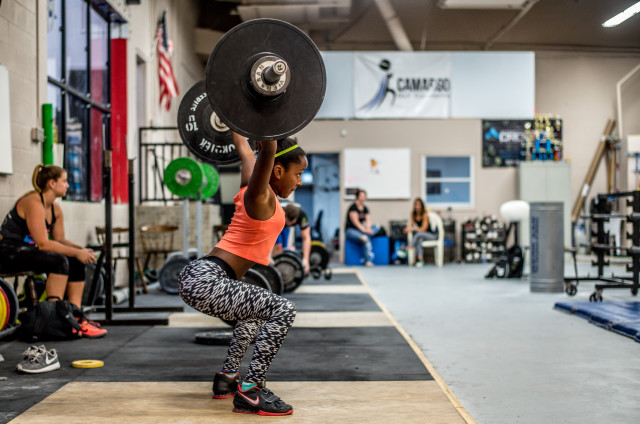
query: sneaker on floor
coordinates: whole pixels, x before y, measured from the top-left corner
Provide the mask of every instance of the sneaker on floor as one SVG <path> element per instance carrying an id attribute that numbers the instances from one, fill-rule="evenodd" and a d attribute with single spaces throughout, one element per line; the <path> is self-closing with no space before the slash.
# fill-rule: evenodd
<path id="1" fill-rule="evenodd" d="M 17 365 L 17 370 L 22 372 L 31 374 L 42 373 L 59 369 L 60 365 L 57 354 L 56 349 L 47 350 L 42 346 L 38 346 L 34 349 L 30 350 L 33 346 L 24 351 L 29 355 Z"/>
<path id="2" fill-rule="evenodd" d="M 417 261 L 415 265 L 417 267 L 422 267 L 424 266 L 424 262 L 422 261 Z"/>
<path id="3" fill-rule="evenodd" d="M 42 353 L 46 352 L 46 349 L 44 345 L 38 345 L 40 346 L 34 345 L 30 345 L 23 353 L 23 360 L 27 360 L 31 356 L 37 353 L 38 352 L 42 352 Z"/>
<path id="4" fill-rule="evenodd" d="M 240 413 L 254 414 L 270 416 L 287 415 L 294 413 L 291 405 L 287 404 L 266 387 L 262 387 L 256 386 L 243 392 L 239 387 L 236 393 L 233 400 L 234 407 L 233 412 Z"/>
<path id="5" fill-rule="evenodd" d="M 80 326 L 80 331 L 83 337 L 94 338 L 99 338 L 104 336 L 107 334 L 107 330 L 102 328 L 98 328 L 93 325 L 86 319 L 78 323 Z"/>
<path id="6" fill-rule="evenodd" d="M 231 378 L 226 374 L 221 372 L 217 372 L 213 380 L 213 387 L 212 385 L 213 397 L 215 399 L 224 399 L 232 397 L 235 395 L 238 388 L 239 380 L 239 373 L 236 374 L 235 378 Z"/>
<path id="7" fill-rule="evenodd" d="M 369 261 L 368 260 L 365 264 L 365 266 L 370 267 L 372 267 L 376 265 L 373 262 Z"/>

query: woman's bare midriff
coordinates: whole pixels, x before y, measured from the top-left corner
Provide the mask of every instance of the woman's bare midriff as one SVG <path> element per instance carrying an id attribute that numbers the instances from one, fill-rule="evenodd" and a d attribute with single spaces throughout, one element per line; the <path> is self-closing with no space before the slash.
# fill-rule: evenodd
<path id="1" fill-rule="evenodd" d="M 234 271 L 237 279 L 241 279 L 250 267 L 254 265 L 255 262 L 242 258 L 227 251 L 216 247 L 212 250 L 208 256 L 215 256 L 221 259 L 227 263 Z"/>

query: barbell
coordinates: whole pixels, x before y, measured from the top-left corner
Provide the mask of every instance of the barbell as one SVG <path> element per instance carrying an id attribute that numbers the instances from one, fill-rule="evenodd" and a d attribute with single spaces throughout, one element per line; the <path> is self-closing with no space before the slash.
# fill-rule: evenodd
<path id="1" fill-rule="evenodd" d="M 230 30 L 218 41 L 209 58 L 204 80 L 197 83 L 184 95 L 178 111 L 178 127 L 181 138 L 190 151 L 204 161 L 221 164 L 237 162 L 238 157 L 232 142 L 230 129 L 252 140 L 274 140 L 284 138 L 300 131 L 314 118 L 323 102 L 326 88 L 326 74 L 322 57 L 312 40 L 298 28 L 286 22 L 274 19 L 255 19 L 243 23 Z"/>

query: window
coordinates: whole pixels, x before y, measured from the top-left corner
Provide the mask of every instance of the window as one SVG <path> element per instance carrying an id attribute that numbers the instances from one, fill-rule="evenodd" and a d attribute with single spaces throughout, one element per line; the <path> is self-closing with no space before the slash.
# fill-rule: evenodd
<path id="1" fill-rule="evenodd" d="M 423 163 L 423 194 L 428 205 L 440 208 L 445 207 L 450 207 L 454 208 L 459 207 L 466 208 L 473 207 L 473 180 L 472 157 L 459 157 L 425 156 Z"/>
<path id="2" fill-rule="evenodd" d="M 57 136 L 57 141 L 64 144 L 64 167 L 67 171 L 70 188 L 67 193 L 67 199 L 82 201 L 100 201 L 102 197 L 102 175 L 103 155 L 102 148 L 103 126 L 105 136 L 109 136 L 110 111 L 110 18 L 111 14 L 105 8 L 106 2 L 93 0 L 48 0 L 49 9 L 47 43 L 48 100 L 54 107 L 54 132 Z"/>

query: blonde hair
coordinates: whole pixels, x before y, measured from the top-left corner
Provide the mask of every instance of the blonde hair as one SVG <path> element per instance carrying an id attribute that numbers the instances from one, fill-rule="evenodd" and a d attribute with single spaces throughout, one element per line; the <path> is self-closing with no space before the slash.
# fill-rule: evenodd
<path id="1" fill-rule="evenodd" d="M 38 164 L 34 169 L 32 179 L 32 183 L 34 188 L 36 192 L 41 193 L 46 188 L 47 184 L 51 179 L 56 180 L 60 178 L 66 170 L 58 166 L 54 165 L 46 165 Z"/>

